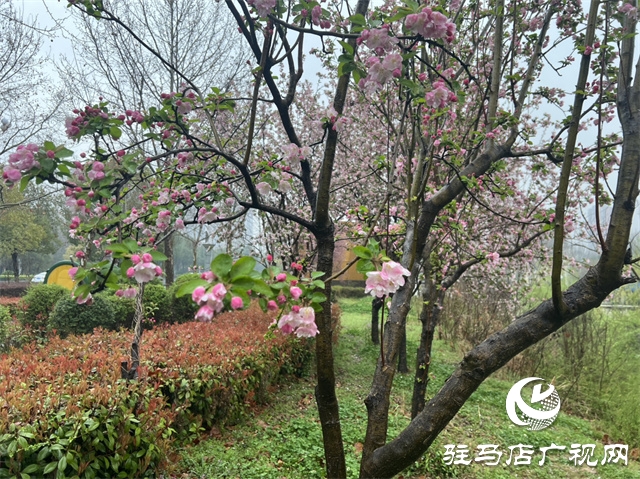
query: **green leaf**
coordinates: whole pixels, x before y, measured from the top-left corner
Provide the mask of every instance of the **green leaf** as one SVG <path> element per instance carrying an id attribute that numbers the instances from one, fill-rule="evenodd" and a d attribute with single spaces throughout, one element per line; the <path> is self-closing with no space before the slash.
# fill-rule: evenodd
<path id="1" fill-rule="evenodd" d="M 256 264 L 256 260 L 254 258 L 245 256 L 237 260 L 233 265 L 230 271 L 230 277 L 232 281 L 239 277 L 249 276 L 254 269 Z"/>
<path id="2" fill-rule="evenodd" d="M 58 464 L 58 462 L 52 462 L 48 464 L 47 464 L 44 469 L 43 474 L 48 474 L 52 472 L 57 468 Z"/>
<path id="3" fill-rule="evenodd" d="M 187 282 L 181 285 L 177 290 L 175 294 L 176 297 L 180 297 L 192 294 L 195 289 L 200 286 L 207 287 L 211 284 L 205 280 L 201 279 L 195 279 L 195 280 Z"/>
<path id="4" fill-rule="evenodd" d="M 140 248 L 135 240 L 131 239 L 132 238 L 128 238 L 123 241 L 123 243 L 128 249 L 130 253 L 136 253 Z"/>
<path id="5" fill-rule="evenodd" d="M 373 255 L 371 251 L 366 247 L 362 246 L 355 246 L 352 250 L 355 255 L 359 258 L 368 259 L 372 259 Z"/>
<path id="6" fill-rule="evenodd" d="M 56 152 L 56 157 L 59 158 L 63 158 L 72 157 L 74 153 L 73 151 L 66 148 L 61 148 L 60 150 Z"/>
<path id="7" fill-rule="evenodd" d="M 229 273 L 232 267 L 233 263 L 232 258 L 228 255 L 223 253 L 215 257 L 212 261 L 210 265 L 211 269 L 218 278 L 222 279 L 226 277 Z"/>
<path id="8" fill-rule="evenodd" d="M 269 285 L 264 281 L 260 279 L 254 281 L 252 288 L 252 292 L 259 294 L 268 298 L 270 298 L 274 295 L 273 291 Z"/>
<path id="9" fill-rule="evenodd" d="M 28 184 L 30 180 L 30 177 L 28 176 L 23 176 L 20 182 L 20 188 L 19 186 L 20 192 L 24 191 Z"/>
<path id="10" fill-rule="evenodd" d="M 40 466 L 36 464 L 31 464 L 23 469 L 22 472 L 22 473 L 27 474 L 32 474 L 37 472 L 40 470 Z"/>
<path id="11" fill-rule="evenodd" d="M 43 145 L 43 146 L 46 151 L 53 150 L 56 148 L 54 143 L 50 141 L 45 141 Z"/>
<path id="12" fill-rule="evenodd" d="M 320 271 L 315 271 L 311 273 L 311 277 L 312 279 L 316 279 L 321 277 L 325 275 L 325 273 Z"/>
<path id="13" fill-rule="evenodd" d="M 50 451 L 48 447 L 46 446 L 44 446 L 38 453 L 37 457 L 37 461 L 40 462 L 41 462 L 49 455 Z"/>
<path id="14" fill-rule="evenodd" d="M 313 303 L 321 303 L 327 300 L 327 296 L 322 293 L 318 292 L 314 292 L 312 296 L 311 301 Z"/>
<path id="15" fill-rule="evenodd" d="M 158 262 L 161 261 L 165 261 L 167 260 L 167 256 L 160 252 L 153 249 L 149 251 L 149 253 L 152 257 L 154 261 Z"/>
<path id="16" fill-rule="evenodd" d="M 315 286 L 319 288 L 323 289 L 325 288 L 325 284 L 323 281 L 319 280 L 315 280 L 311 283 Z"/>
<path id="17" fill-rule="evenodd" d="M 120 253 L 127 254 L 130 252 L 128 247 L 121 243 L 114 243 L 104 247 L 107 249 L 113 252 L 114 253 Z"/>
<path id="18" fill-rule="evenodd" d="M 243 277 L 239 277 L 234 280 L 232 280 L 232 287 L 236 287 L 244 290 L 245 291 L 252 289 L 254 284 L 254 280 L 251 278 L 247 276 L 241 276 Z"/>
<path id="19" fill-rule="evenodd" d="M 353 56 L 354 54 L 354 48 L 348 43 L 343 41 L 339 41 L 339 42 L 343 47 L 345 51 L 346 52 L 350 55 Z"/>
<path id="20" fill-rule="evenodd" d="M 366 25 L 366 21 L 365 17 L 361 14 L 356 14 L 354 15 L 353 15 L 348 18 L 351 23 L 357 25 L 361 26 L 365 26 Z"/>
<path id="21" fill-rule="evenodd" d="M 58 471 L 62 473 L 63 473 L 67 466 L 67 462 L 66 455 L 63 455 L 58 462 Z"/>
<path id="22" fill-rule="evenodd" d="M 375 267 L 372 261 L 366 259 L 362 259 L 357 262 L 356 267 L 357 271 L 361 273 L 366 274 L 367 272 L 374 271 Z"/>
<path id="23" fill-rule="evenodd" d="M 122 132 L 121 129 L 115 126 L 111 126 L 109 132 L 113 139 L 117 140 L 122 136 Z"/>

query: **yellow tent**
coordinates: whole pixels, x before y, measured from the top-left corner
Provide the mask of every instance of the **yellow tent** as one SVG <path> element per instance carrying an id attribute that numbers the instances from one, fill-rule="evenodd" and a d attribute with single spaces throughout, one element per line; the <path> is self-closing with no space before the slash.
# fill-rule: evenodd
<path id="1" fill-rule="evenodd" d="M 69 275 L 69 270 L 75 265 L 70 261 L 62 261 L 53 265 L 48 271 L 43 283 L 47 284 L 56 284 L 64 287 L 70 290 L 74 289 L 74 282 Z"/>

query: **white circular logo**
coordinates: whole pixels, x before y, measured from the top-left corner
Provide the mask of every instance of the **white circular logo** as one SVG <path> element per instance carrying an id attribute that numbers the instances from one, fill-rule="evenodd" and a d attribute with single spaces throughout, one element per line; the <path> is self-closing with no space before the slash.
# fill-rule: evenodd
<path id="1" fill-rule="evenodd" d="M 556 418 L 560 410 L 561 404 L 560 398 L 554 386 L 549 384 L 547 389 L 542 393 L 540 384 L 533 385 L 533 390 L 529 406 L 522 397 L 522 389 L 528 384 L 535 381 L 544 381 L 542 378 L 532 377 L 520 380 L 511 387 L 506 399 L 506 411 L 511 421 L 515 424 L 521 426 L 529 426 L 528 429 L 534 431 L 541 430 L 551 425 Z M 520 411 L 520 416 L 516 411 L 516 406 Z M 535 404 L 538 404 L 538 408 L 531 407 Z"/>

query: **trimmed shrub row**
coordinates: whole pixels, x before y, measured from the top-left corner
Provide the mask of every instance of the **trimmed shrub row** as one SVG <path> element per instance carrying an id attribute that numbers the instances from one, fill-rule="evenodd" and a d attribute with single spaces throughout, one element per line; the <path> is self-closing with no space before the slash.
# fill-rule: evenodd
<path id="1" fill-rule="evenodd" d="M 302 340 L 271 333 L 264 336 L 272 319 L 257 308 L 220 315 L 214 322 L 167 325 L 155 329 L 143 335 L 141 379 L 130 383 L 119 379 L 121 358 L 127 354 L 131 336 L 129 332 L 112 332 L 99 329 L 89 336 L 70 336 L 66 339 L 52 338 L 45 346 L 33 343 L 0 358 L 0 477 L 90 478 L 107 477 L 153 477 L 167 460 L 167 456 L 178 444 L 192 440 L 215 424 L 235 423 L 244 413 L 248 404 L 265 400 L 269 386 L 287 374 L 301 374 L 311 358 L 308 340 Z"/>
<path id="2" fill-rule="evenodd" d="M 23 327 L 28 329 L 35 337 L 44 338 L 50 330 L 55 330 L 61 335 L 90 333 L 96 326 L 111 330 L 121 328 L 131 328 L 135 315 L 135 300 L 130 298 L 116 297 L 113 291 L 105 291 L 95 295 L 93 305 L 77 305 L 70 296 L 68 290 L 60 286 L 42 284 L 32 286 L 17 306 L 17 316 Z M 189 296 L 176 298 L 175 294 L 180 285 L 198 275 L 184 275 L 167 290 L 163 285 L 153 283 L 145 285 L 144 298 L 145 316 L 147 320 L 144 325 L 147 330 L 154 325 L 166 323 L 174 324 L 190 321 L 194 318 L 197 308 Z"/>

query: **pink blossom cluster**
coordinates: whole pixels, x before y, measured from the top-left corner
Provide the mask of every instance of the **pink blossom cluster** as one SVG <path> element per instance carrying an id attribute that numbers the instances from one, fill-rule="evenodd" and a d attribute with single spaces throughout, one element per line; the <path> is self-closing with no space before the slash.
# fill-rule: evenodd
<path id="1" fill-rule="evenodd" d="M 137 123 L 143 123 L 144 121 L 144 115 L 140 112 L 136 110 L 126 110 L 125 113 L 128 118 L 126 121 L 127 126 L 131 126 L 134 122 Z"/>
<path id="2" fill-rule="evenodd" d="M 224 307 L 223 301 L 227 293 L 226 289 L 222 283 L 216 283 L 208 294 L 204 287 L 200 286 L 195 289 L 192 294 L 192 298 L 200 307 L 196 314 L 195 319 L 206 322 L 211 321 L 215 314 L 220 312 Z"/>
<path id="3" fill-rule="evenodd" d="M 17 147 L 16 151 L 9 156 L 8 166 L 4 170 L 3 175 L 3 179 L 13 183 L 17 182 L 21 179 L 22 173 L 31 170 L 31 169 L 40 167 L 40 163 L 35 159 L 34 154 L 38 152 L 39 148 L 36 144 L 30 144 L 26 145 L 21 145 Z"/>
<path id="4" fill-rule="evenodd" d="M 322 9 L 319 5 L 315 5 L 311 11 L 311 20 L 313 24 L 322 28 L 327 29 L 331 28 L 331 22 L 328 20 L 322 19 Z M 303 13 L 304 15 L 304 10 Z"/>
<path id="5" fill-rule="evenodd" d="M 281 317 L 277 324 L 279 329 L 285 334 L 290 334 L 295 333 L 297 337 L 313 337 L 317 335 L 319 331 L 315 322 L 315 313 L 312 307 L 301 307 L 294 305 L 289 313 Z"/>
<path id="6" fill-rule="evenodd" d="M 393 261 L 383 263 L 381 271 L 368 272 L 365 286 L 365 293 L 369 293 L 373 296 L 380 298 L 396 292 L 399 288 L 405 284 L 404 276 L 409 276 L 411 272 L 398 263 Z"/>
<path id="7" fill-rule="evenodd" d="M 161 268 L 153 263 L 153 259 L 150 253 L 144 253 L 142 257 L 136 254 L 132 255 L 131 260 L 134 265 L 128 269 L 126 273 L 128 278 L 134 278 L 139 283 L 145 283 L 151 281 L 155 278 L 161 276 L 163 273 Z"/>
<path id="8" fill-rule="evenodd" d="M 94 161 L 91 166 L 91 170 L 87 174 L 89 180 L 94 181 L 94 180 L 98 181 L 102 180 L 105 176 L 104 169 L 104 164 L 99 161 Z"/>
<path id="9" fill-rule="evenodd" d="M 125 290 L 120 289 L 115 292 L 115 295 L 119 297 L 130 298 L 134 298 L 138 292 L 137 288 L 131 287 L 124 289 Z"/>
<path id="10" fill-rule="evenodd" d="M 357 44 L 359 45 L 363 43 L 369 48 L 374 51 L 377 55 L 382 56 L 387 51 L 392 50 L 397 43 L 399 39 L 389 36 L 389 26 L 384 24 L 383 28 L 367 30 L 363 30 L 360 36 L 357 40 Z"/>
<path id="11" fill-rule="evenodd" d="M 198 223 L 208 223 L 214 221 L 218 218 L 218 210 L 216 207 L 212 207 L 209 211 L 206 207 L 201 207 L 198 212 Z"/>
<path id="12" fill-rule="evenodd" d="M 632 4 L 628 3 L 624 3 L 623 5 L 618 8 L 618 11 L 624 14 L 633 19 L 637 18 L 637 8 L 632 5 Z"/>
<path id="13" fill-rule="evenodd" d="M 156 222 L 156 227 L 161 231 L 165 231 L 169 226 L 171 222 L 171 211 L 167 210 L 163 210 L 158 213 L 158 216 Z"/>
<path id="14" fill-rule="evenodd" d="M 300 148 L 295 143 L 291 143 L 282 147 L 283 155 L 283 159 L 288 162 L 293 163 L 303 160 L 310 155 L 311 149 L 307 146 Z"/>
<path id="15" fill-rule="evenodd" d="M 444 108 L 449 103 L 454 103 L 458 101 L 456 95 L 447 88 L 445 82 L 441 80 L 433 82 L 433 89 L 425 94 L 425 100 L 427 105 L 433 108 Z"/>
<path id="16" fill-rule="evenodd" d="M 84 110 L 74 109 L 73 113 L 77 115 L 75 118 L 66 118 L 65 123 L 67 136 L 70 138 L 76 138 L 80 133 L 81 129 L 89 124 L 91 118 L 98 117 L 104 119 L 108 119 L 109 115 L 101 109 L 87 105 Z"/>
<path id="17" fill-rule="evenodd" d="M 499 261 L 500 256 L 499 253 L 495 252 L 493 252 L 486 255 L 486 256 L 488 260 L 491 264 L 497 264 Z"/>
<path id="18" fill-rule="evenodd" d="M 455 39 L 456 24 L 452 22 L 443 14 L 432 10 L 428 7 L 424 7 L 420 13 L 407 15 L 405 22 L 405 27 L 413 32 L 418 34 L 424 38 L 438 39 L 443 38 L 450 43 Z"/>
<path id="19" fill-rule="evenodd" d="M 392 53 L 385 56 L 382 60 L 376 56 L 370 57 L 366 62 L 368 73 L 366 77 L 360 80 L 359 85 L 360 88 L 375 91 L 392 78 L 400 78 L 402 70 L 402 56 L 397 53 Z"/>
<path id="20" fill-rule="evenodd" d="M 254 7 L 259 17 L 263 18 L 267 17 L 268 14 L 272 12 L 276 5 L 276 0 L 248 0 L 248 4 Z"/>

